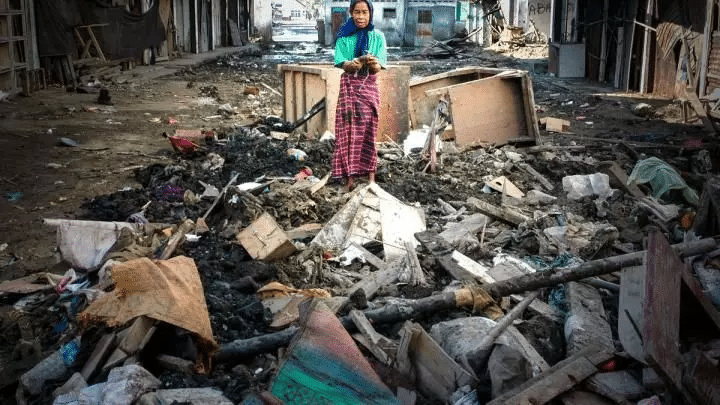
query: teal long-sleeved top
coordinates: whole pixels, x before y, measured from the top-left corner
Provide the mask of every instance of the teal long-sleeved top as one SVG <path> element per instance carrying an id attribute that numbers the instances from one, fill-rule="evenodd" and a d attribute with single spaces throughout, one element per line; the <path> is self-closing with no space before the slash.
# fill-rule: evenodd
<path id="1" fill-rule="evenodd" d="M 357 33 L 346 37 L 338 38 L 336 42 L 334 61 L 336 67 L 341 67 L 343 62 L 354 59 L 355 58 L 354 54 L 357 40 Z M 384 34 L 375 28 L 374 30 L 368 33 L 369 39 L 369 44 L 368 53 L 369 53 L 378 58 L 380 64 L 384 69 L 387 64 L 387 57 L 386 42 Z"/>

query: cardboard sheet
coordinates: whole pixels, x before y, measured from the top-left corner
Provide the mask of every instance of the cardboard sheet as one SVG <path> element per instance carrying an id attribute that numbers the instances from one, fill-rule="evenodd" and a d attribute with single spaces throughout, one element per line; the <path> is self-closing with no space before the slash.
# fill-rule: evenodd
<path id="1" fill-rule="evenodd" d="M 111 326 L 121 326 L 139 316 L 145 316 L 180 327 L 196 334 L 199 339 L 199 350 L 207 354 L 217 350 L 217 345 L 213 336 L 207 307 L 200 278 L 193 259 L 181 255 L 168 260 L 154 261 L 144 258 L 116 264 L 112 269 L 112 276 L 116 284 L 115 290 L 97 300 L 79 315 L 82 321 L 102 321 Z"/>

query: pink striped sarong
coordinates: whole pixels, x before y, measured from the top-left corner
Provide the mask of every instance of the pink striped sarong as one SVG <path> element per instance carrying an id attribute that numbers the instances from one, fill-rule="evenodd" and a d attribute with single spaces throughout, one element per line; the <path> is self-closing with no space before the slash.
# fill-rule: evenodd
<path id="1" fill-rule="evenodd" d="M 376 137 L 378 126 L 379 92 L 376 82 L 376 75 L 358 75 L 344 73 L 341 77 L 340 89 L 335 122 L 335 147 L 332 164 L 332 177 L 337 178 L 345 178 L 359 176 L 363 176 L 376 171 L 377 165 Z"/>

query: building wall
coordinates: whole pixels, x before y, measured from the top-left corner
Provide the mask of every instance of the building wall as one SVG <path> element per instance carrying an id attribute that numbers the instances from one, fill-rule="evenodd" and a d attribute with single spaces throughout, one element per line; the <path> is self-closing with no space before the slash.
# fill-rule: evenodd
<path id="1" fill-rule="evenodd" d="M 538 31 L 549 37 L 550 36 L 551 22 L 551 0 L 527 0 L 527 19 L 533 22 Z"/>
<path id="2" fill-rule="evenodd" d="M 526 30 L 530 28 L 529 21 L 533 22 L 539 31 L 549 37 L 551 32 L 551 14 L 552 0 L 501 0 L 500 3 L 502 11 L 506 21 L 509 25 L 522 27 Z"/>
<path id="3" fill-rule="evenodd" d="M 294 21 L 308 21 L 308 9 L 296 0 L 279 0 L 275 2 L 278 3 L 282 6 L 278 9 L 280 10 L 280 15 L 282 19 L 290 19 Z M 313 17 L 310 15 L 310 19 Z"/>
<path id="4" fill-rule="evenodd" d="M 373 1 L 374 14 L 373 15 L 373 23 L 377 29 L 384 33 L 388 46 L 400 46 L 403 44 L 405 29 L 406 2 L 402 0 L 394 1 Z M 325 28 L 325 44 L 330 45 L 334 43 L 336 32 L 332 24 L 333 16 L 333 10 L 345 9 L 345 18 L 349 17 L 349 0 L 337 1 L 326 0 L 323 4 L 323 12 Z M 394 17 L 390 16 L 391 10 L 395 10 Z"/>
<path id="5" fill-rule="evenodd" d="M 251 8 L 251 23 L 254 34 L 262 37 L 262 42 L 268 42 L 272 40 L 272 9 L 271 2 L 267 0 L 253 0 Z"/>
<path id="6" fill-rule="evenodd" d="M 408 2 L 406 14 L 405 45 L 414 46 L 422 46 L 433 40 L 445 40 L 451 38 L 455 35 L 455 27 L 457 7 L 457 2 L 453 1 L 427 1 L 416 0 Z M 420 13 L 431 11 L 431 23 L 427 24 L 420 21 Z"/>

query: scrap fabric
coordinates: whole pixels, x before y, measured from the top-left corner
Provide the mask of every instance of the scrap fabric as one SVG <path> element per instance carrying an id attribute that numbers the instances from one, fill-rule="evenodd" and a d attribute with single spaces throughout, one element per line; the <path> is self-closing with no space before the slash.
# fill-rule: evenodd
<path id="1" fill-rule="evenodd" d="M 321 301 L 312 301 L 310 310 L 300 321 L 301 329 L 288 350 L 287 359 L 281 367 L 272 385 L 271 393 L 287 405 L 303 405 L 307 404 L 332 405 L 398 405 L 398 401 L 390 390 L 378 376 L 333 312 Z"/>
<path id="2" fill-rule="evenodd" d="M 343 74 L 341 78 L 340 92 L 336 114 L 336 145 L 333 158 L 333 178 L 347 178 L 353 176 L 363 176 L 376 171 L 377 163 L 377 155 L 375 141 L 378 125 L 379 92 L 375 75 L 365 75 Z"/>

